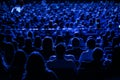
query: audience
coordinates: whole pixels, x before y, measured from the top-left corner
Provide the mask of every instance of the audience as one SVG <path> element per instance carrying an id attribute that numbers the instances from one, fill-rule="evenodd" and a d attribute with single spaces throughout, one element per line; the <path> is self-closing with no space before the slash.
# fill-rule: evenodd
<path id="1" fill-rule="evenodd" d="M 115 77 L 119 77 L 120 67 L 119 69 L 120 36 L 120 31 L 119 27 L 120 23 L 120 3 L 110 2 L 109 1 L 103 2 L 84 2 L 72 3 L 71 1 L 65 2 L 60 1 L 56 2 L 42 0 L 44 1 L 37 3 L 38 1 L 33 2 L 28 0 L 25 1 L 21 0 L 20 3 L 10 3 L 14 5 L 10 5 L 9 1 L 1 2 L 0 3 L 0 60 L 0 80 L 33 80 L 33 79 L 37 80 L 41 79 L 46 80 L 58 80 L 56 79 L 63 80 L 89 80 L 87 79 L 96 80 L 105 80 L 103 79 L 110 80 L 109 76 L 114 79 Z"/>

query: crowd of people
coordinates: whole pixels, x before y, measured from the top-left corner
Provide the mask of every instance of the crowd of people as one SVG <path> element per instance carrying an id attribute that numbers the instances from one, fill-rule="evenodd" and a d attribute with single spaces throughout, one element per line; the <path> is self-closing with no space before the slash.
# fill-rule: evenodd
<path id="1" fill-rule="evenodd" d="M 46 80 L 103 80 L 112 80 L 116 78 L 120 78 L 119 74 L 120 74 L 120 35 L 120 3 L 108 2 L 101 2 L 97 3 L 93 2 L 85 3 L 71 3 L 67 2 L 63 3 L 52 3 L 48 4 L 48 3 L 43 2 L 41 3 L 32 3 L 21 5 L 17 5 L 11 8 L 7 8 L 5 4 L 0 6 L 2 10 L 0 14 L 0 72 L 0 80 L 41 80 L 39 79 Z"/>

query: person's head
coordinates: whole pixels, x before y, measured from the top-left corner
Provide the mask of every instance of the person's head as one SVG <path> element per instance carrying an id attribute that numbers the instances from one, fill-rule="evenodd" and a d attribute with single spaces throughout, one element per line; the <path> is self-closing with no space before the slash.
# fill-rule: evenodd
<path id="1" fill-rule="evenodd" d="M 28 47 L 32 47 L 32 40 L 29 38 L 28 37 L 25 41 L 25 46 Z"/>
<path id="2" fill-rule="evenodd" d="M 29 55 L 26 65 L 26 67 L 27 73 L 32 74 L 39 73 L 45 71 L 45 64 L 43 56 L 39 53 L 39 52 L 35 51 L 33 52 Z"/>
<path id="3" fill-rule="evenodd" d="M 114 37 L 115 35 L 115 33 L 113 29 L 111 32 L 111 36 Z"/>
<path id="4" fill-rule="evenodd" d="M 100 61 L 102 59 L 103 55 L 103 53 L 104 53 L 102 49 L 97 47 L 97 49 L 96 47 L 93 51 L 93 55 L 92 55 L 94 60 L 96 61 Z"/>
<path id="5" fill-rule="evenodd" d="M 109 37 L 108 36 L 110 35 L 110 31 L 106 31 L 105 36 Z"/>
<path id="6" fill-rule="evenodd" d="M 32 31 L 28 31 L 27 36 L 32 39 L 33 37 L 33 32 Z"/>
<path id="7" fill-rule="evenodd" d="M 13 66 L 18 66 L 16 67 L 24 66 L 25 62 L 26 62 L 26 58 L 27 58 L 24 51 L 20 49 L 18 50 L 17 50 L 14 56 L 13 62 Z"/>
<path id="8" fill-rule="evenodd" d="M 40 48 L 41 46 L 42 41 L 41 40 L 40 36 L 36 36 L 35 38 L 34 45 L 36 48 Z"/>
<path id="9" fill-rule="evenodd" d="M 112 40 L 112 47 L 118 46 L 120 42 L 119 43 L 119 38 L 118 37 L 114 37 Z"/>
<path id="10" fill-rule="evenodd" d="M 80 42 L 79 38 L 75 37 L 73 38 L 72 39 L 72 47 L 79 47 L 80 46 Z"/>
<path id="11" fill-rule="evenodd" d="M 89 49 L 94 49 L 96 44 L 95 40 L 92 38 L 90 38 L 88 39 L 86 44 Z"/>
<path id="12" fill-rule="evenodd" d="M 66 48 L 64 43 L 59 43 L 55 48 L 57 58 L 64 58 L 64 56 Z"/>
<path id="13" fill-rule="evenodd" d="M 10 63 L 12 62 L 15 51 L 14 45 L 12 43 L 8 42 L 6 43 L 5 56 L 6 61 L 8 64 L 12 64 Z"/>
<path id="14" fill-rule="evenodd" d="M 52 50 L 53 46 L 53 41 L 51 37 L 47 36 L 43 39 L 42 46 L 43 50 Z"/>
<path id="15" fill-rule="evenodd" d="M 77 30 L 74 34 L 75 37 L 79 37 L 80 35 L 80 34 Z"/>
<path id="16" fill-rule="evenodd" d="M 19 47 L 23 47 L 25 43 L 25 39 L 23 35 L 21 35 L 17 37 L 17 40 Z"/>

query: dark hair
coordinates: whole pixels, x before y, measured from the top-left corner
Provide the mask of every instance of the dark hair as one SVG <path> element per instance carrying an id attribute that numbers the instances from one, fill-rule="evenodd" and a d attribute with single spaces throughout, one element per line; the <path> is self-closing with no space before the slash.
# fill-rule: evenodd
<path id="1" fill-rule="evenodd" d="M 27 73 L 30 74 L 28 73 L 32 74 L 32 72 L 33 72 L 37 73 L 38 71 L 38 73 L 42 71 L 45 71 L 45 65 L 43 56 L 39 53 L 40 52 L 35 51 L 33 52 L 32 52 L 28 58 L 26 66 Z"/>
<path id="2" fill-rule="evenodd" d="M 72 39 L 72 46 L 75 47 L 79 47 L 80 46 L 80 42 L 79 38 L 75 37 L 73 38 Z"/>
<path id="3" fill-rule="evenodd" d="M 26 61 L 26 57 L 27 58 L 24 51 L 20 49 L 18 49 L 15 54 L 14 57 L 13 62 L 13 66 L 19 66 L 17 67 L 24 65 Z"/>
<path id="4" fill-rule="evenodd" d="M 102 49 L 103 48 L 98 48 L 98 47 L 93 50 L 93 55 L 92 55 L 94 59 L 95 60 L 99 60 L 103 57 L 103 53 L 104 53 Z"/>
<path id="5" fill-rule="evenodd" d="M 27 36 L 31 38 L 32 40 L 33 36 L 33 32 L 32 31 L 28 31 L 28 32 Z"/>
<path id="6" fill-rule="evenodd" d="M 66 48 L 64 43 L 59 43 L 55 48 L 57 57 L 63 57 L 65 53 Z"/>
<path id="7" fill-rule="evenodd" d="M 23 47 L 25 43 L 25 39 L 23 35 L 21 35 L 17 37 L 17 40 L 19 47 Z"/>
<path id="8" fill-rule="evenodd" d="M 43 51 L 44 50 L 52 50 L 53 46 L 53 41 L 51 37 L 47 36 L 46 36 L 43 41 L 42 44 Z"/>
<path id="9" fill-rule="evenodd" d="M 42 40 L 41 42 L 41 37 L 40 36 L 36 36 L 35 38 L 34 45 L 35 47 L 40 48 L 41 46 Z"/>
<path id="10" fill-rule="evenodd" d="M 25 46 L 30 47 L 32 47 L 32 40 L 29 38 L 28 37 L 25 41 Z"/>
<path id="11" fill-rule="evenodd" d="M 118 37 L 114 37 L 112 40 L 112 45 L 113 49 L 114 47 L 119 45 L 119 38 Z"/>
<path id="12" fill-rule="evenodd" d="M 7 63 L 10 64 L 11 64 L 12 61 L 14 56 L 15 50 L 14 46 L 11 42 L 7 42 L 6 44 L 5 57 Z"/>
<path id="13" fill-rule="evenodd" d="M 94 49 L 96 44 L 95 40 L 93 38 L 89 38 L 87 41 L 87 47 L 90 49 Z"/>

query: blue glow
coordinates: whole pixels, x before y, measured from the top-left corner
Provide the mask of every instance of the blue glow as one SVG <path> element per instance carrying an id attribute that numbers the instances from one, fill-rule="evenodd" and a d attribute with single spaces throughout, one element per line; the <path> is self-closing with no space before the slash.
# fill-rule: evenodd
<path id="1" fill-rule="evenodd" d="M 49 79 L 52 80 L 58 80 L 54 78 L 58 78 L 61 80 L 109 80 L 109 76 L 111 77 L 118 76 L 117 72 L 120 72 L 120 53 L 119 55 L 120 49 L 120 2 L 105 0 L 107 1 L 93 0 L 94 1 L 88 0 L 33 0 L 35 1 L 29 0 L 8 0 L 10 1 L 5 0 L 4 2 L 0 1 L 0 80 L 20 80 L 17 78 L 28 80 L 27 78 L 33 79 L 37 78 L 41 80 L 43 77 L 43 80 L 49 80 L 48 78 L 52 78 L 51 77 L 50 73 L 54 79 Z M 24 62 L 23 59 L 18 59 L 24 56 L 28 59 Z M 18 66 L 17 62 L 20 63 L 25 63 L 21 66 Z M 20 50 L 21 53 L 18 53 L 20 57 L 15 54 Z M 6 76 L 1 76 L 2 73 Z M 18 57 L 16 60 L 15 55 Z M 33 71 L 37 71 L 36 73 Z M 30 53 L 35 53 L 33 54 Z"/>

